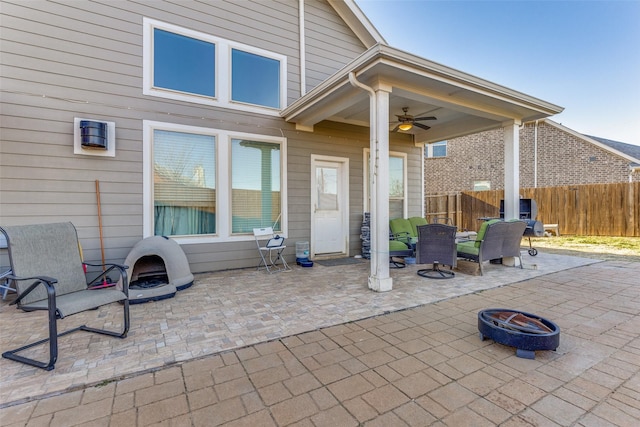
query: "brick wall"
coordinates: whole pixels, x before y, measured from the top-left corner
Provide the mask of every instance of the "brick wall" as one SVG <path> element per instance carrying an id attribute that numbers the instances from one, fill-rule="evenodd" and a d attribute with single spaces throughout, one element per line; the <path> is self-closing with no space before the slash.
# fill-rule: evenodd
<path id="1" fill-rule="evenodd" d="M 628 182 L 629 174 L 629 161 L 546 122 L 539 122 L 537 133 L 537 187 L 547 187 L 584 184 Z M 489 180 L 492 190 L 504 189 L 504 164 L 503 129 L 493 130 L 449 140 L 447 148 L 447 158 L 425 158 L 425 194 L 473 190 L 474 181 Z M 520 129 L 520 187 L 534 187 L 534 141 L 535 125 L 531 122 Z M 640 181 L 640 173 L 633 176 L 634 181 Z"/>

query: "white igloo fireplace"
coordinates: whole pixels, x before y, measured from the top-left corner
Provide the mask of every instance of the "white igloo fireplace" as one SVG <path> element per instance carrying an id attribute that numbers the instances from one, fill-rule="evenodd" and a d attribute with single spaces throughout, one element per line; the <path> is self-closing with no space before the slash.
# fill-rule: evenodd
<path id="1" fill-rule="evenodd" d="M 151 236 L 140 241 L 132 248 L 125 261 L 125 265 L 129 265 L 129 299 L 132 304 L 159 300 L 173 297 L 179 291 L 190 287 L 193 283 L 194 277 L 190 270 L 187 258 L 179 244 L 167 237 L 161 236 Z"/>

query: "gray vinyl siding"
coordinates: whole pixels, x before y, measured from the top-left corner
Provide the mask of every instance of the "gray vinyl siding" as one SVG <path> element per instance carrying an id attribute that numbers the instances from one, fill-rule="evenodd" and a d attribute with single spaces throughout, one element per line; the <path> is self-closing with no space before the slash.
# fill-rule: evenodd
<path id="1" fill-rule="evenodd" d="M 332 8 L 325 2 L 313 1 L 305 3 L 305 19 L 307 82 L 306 87 L 308 91 L 312 89 L 338 70 L 365 51 L 366 47 L 362 43 L 353 33 Z"/>
<path id="2" fill-rule="evenodd" d="M 353 256 L 361 253 L 360 228 L 362 223 L 364 187 L 363 177 L 364 171 L 363 158 L 365 149 L 369 148 L 370 137 L 368 128 L 328 122 L 323 122 L 315 126 L 314 133 L 300 132 L 286 132 L 288 140 L 288 152 L 289 232 L 289 244 L 293 246 L 291 254 L 295 252 L 295 241 L 309 241 L 309 220 L 311 213 L 311 154 L 349 158 L 349 255 Z M 422 215 L 422 169 L 420 148 L 415 146 L 407 135 L 395 134 L 391 136 L 390 151 L 409 153 L 407 169 L 408 189 L 408 215 Z"/>
<path id="3" fill-rule="evenodd" d="M 298 26 L 298 1 L 292 0 L 255 2 L 135 1 L 28 1 L 3 1 L 0 12 L 2 20 L 0 142 L 0 225 L 71 221 L 77 228 L 86 261 L 95 262 L 101 260 L 95 180 L 100 182 L 102 221 L 106 261 L 122 262 L 143 233 L 143 121 L 147 120 L 286 137 L 288 148 L 288 170 L 289 258 L 295 253 L 295 240 L 309 240 L 310 196 L 310 153 L 350 157 L 350 192 L 350 255 L 358 254 L 362 203 L 362 149 L 369 144 L 368 129 L 322 124 L 315 133 L 299 132 L 280 118 L 143 95 L 143 16 L 264 49 L 287 56 L 288 103 L 300 97 Z M 365 49 L 325 1 L 306 2 L 308 82 L 311 88 L 328 77 Z M 245 267 L 257 264 L 255 241 L 183 245 L 193 272 Z M 116 157 L 102 157 L 73 154 L 73 117 L 116 122 Z M 315 25 L 316 18 L 326 21 Z"/>

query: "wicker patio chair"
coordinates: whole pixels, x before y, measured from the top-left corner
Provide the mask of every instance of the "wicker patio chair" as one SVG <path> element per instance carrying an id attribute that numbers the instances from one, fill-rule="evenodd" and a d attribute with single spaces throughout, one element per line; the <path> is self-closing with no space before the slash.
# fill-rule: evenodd
<path id="1" fill-rule="evenodd" d="M 452 270 L 456 265 L 456 244 L 455 242 L 457 229 L 453 226 L 442 224 L 427 224 L 429 225 L 418 226 L 417 259 L 417 264 L 432 264 L 432 268 L 426 269 L 419 269 L 416 273 L 422 277 L 438 279 L 451 278 L 456 275 Z M 451 270 L 444 270 L 440 269 L 440 265 L 450 266 Z"/>
<path id="2" fill-rule="evenodd" d="M 521 254 L 521 242 L 527 225 L 526 221 L 518 220 L 505 221 L 498 219 L 486 221 L 481 225 L 475 240 L 460 242 L 457 245 L 457 256 L 478 263 L 480 268 L 481 275 L 484 275 L 483 263 L 489 261 L 506 257 L 513 257 L 518 258 L 520 268 L 523 268 Z"/>

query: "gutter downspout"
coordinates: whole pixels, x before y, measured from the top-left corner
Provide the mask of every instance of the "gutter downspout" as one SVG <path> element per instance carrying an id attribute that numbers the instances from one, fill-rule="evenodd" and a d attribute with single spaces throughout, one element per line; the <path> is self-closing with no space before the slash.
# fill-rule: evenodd
<path id="1" fill-rule="evenodd" d="M 300 64 L 300 89 L 301 97 L 306 94 L 306 46 L 305 23 L 305 19 L 304 0 L 299 0 L 299 46 L 300 56 L 299 60 Z"/>
<path id="2" fill-rule="evenodd" d="M 538 120 L 535 121 L 534 130 L 534 188 L 537 188 L 538 184 L 537 185 L 538 175 Z"/>
<path id="3" fill-rule="evenodd" d="M 389 276 L 388 223 L 381 224 L 380 218 L 389 216 L 378 212 L 378 183 L 379 175 L 378 170 L 380 161 L 379 156 L 380 151 L 378 118 L 379 114 L 376 92 L 370 87 L 358 81 L 354 72 L 350 72 L 348 76 L 352 86 L 368 92 L 370 99 L 370 165 L 369 169 L 370 173 L 369 179 L 370 191 L 370 203 L 371 217 L 373 220 L 371 228 L 371 243 L 370 274 L 368 282 L 369 288 L 375 291 L 384 291 L 391 290 L 392 282 Z"/>

